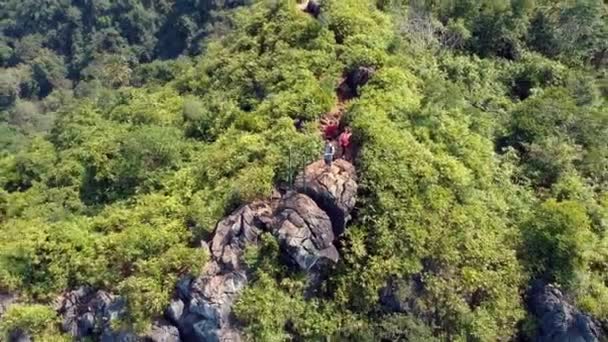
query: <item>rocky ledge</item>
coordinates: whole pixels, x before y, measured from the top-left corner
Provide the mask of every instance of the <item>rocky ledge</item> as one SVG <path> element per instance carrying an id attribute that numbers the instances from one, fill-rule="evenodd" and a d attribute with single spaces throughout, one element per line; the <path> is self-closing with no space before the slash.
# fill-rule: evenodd
<path id="1" fill-rule="evenodd" d="M 339 253 L 334 243 L 343 232 L 356 201 L 357 186 L 355 168 L 345 160 L 339 160 L 329 169 L 320 161 L 310 165 L 297 178 L 295 190 L 267 201 L 256 201 L 238 209 L 218 223 L 210 246 L 211 260 L 200 277 L 193 279 L 183 279 L 178 286 L 177 293 L 166 313 L 167 318 L 179 328 L 181 338 L 185 341 L 241 341 L 239 326 L 232 312 L 232 305 L 248 281 L 248 270 L 242 259 L 247 245 L 257 245 L 261 232 L 269 232 L 278 239 L 285 262 L 292 268 L 309 274 L 311 288 L 316 285 L 339 259 Z"/>
<path id="2" fill-rule="evenodd" d="M 538 320 L 538 328 L 536 341 L 540 342 L 559 341 L 578 341 L 585 342 L 606 341 L 608 338 L 600 323 L 592 317 L 582 312 L 568 302 L 561 290 L 553 285 L 536 282 L 532 288 L 528 297 L 528 305 L 531 313 L 535 315 Z"/>
<path id="3" fill-rule="evenodd" d="M 355 169 L 348 161 L 338 160 L 329 168 L 321 162 L 311 163 L 297 178 L 294 189 L 281 196 L 276 192 L 269 200 L 252 202 L 239 208 L 218 223 L 212 240 L 202 244 L 202 248 L 208 248 L 212 259 L 204 267 L 201 275 L 196 278 L 182 278 L 176 286 L 175 293 L 162 318 L 155 320 L 147 333 L 139 335 L 126 331 L 116 331 L 111 322 L 125 314 L 126 306 L 124 299 L 107 292 L 83 286 L 65 293 L 56 299 L 55 308 L 61 319 L 62 330 L 78 340 L 93 340 L 108 342 L 150 341 L 154 342 L 201 341 L 241 341 L 240 327 L 232 311 L 233 304 L 247 284 L 250 273 L 243 259 L 247 246 L 257 245 L 261 234 L 267 232 L 276 238 L 280 245 L 283 261 L 294 271 L 307 273 L 309 279 L 308 296 L 314 295 L 320 282 L 328 276 L 340 257 L 336 242 L 345 229 L 356 201 L 357 185 Z M 15 296 L 0 295 L 0 317 L 10 303 L 15 302 Z M 10 341 L 31 341 L 29 336 L 11 335 Z"/>

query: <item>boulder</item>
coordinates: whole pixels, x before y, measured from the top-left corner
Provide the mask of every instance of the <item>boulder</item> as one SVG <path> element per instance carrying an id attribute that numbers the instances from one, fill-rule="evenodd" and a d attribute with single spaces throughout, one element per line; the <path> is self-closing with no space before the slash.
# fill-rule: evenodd
<path id="1" fill-rule="evenodd" d="M 149 342 L 179 342 L 181 341 L 178 329 L 175 326 L 171 325 L 167 322 L 161 320 L 153 323 L 153 324 L 150 330 L 144 337 L 144 341 Z"/>
<path id="2" fill-rule="evenodd" d="M 352 95 L 359 96 L 359 88 L 363 86 L 368 83 L 368 82 L 375 73 L 375 69 L 371 67 L 363 66 L 359 66 L 353 70 L 348 73 L 346 79 L 346 83 L 351 91 Z"/>
<path id="3" fill-rule="evenodd" d="M 135 336 L 134 334 L 119 332 L 114 332 L 111 328 L 111 321 L 120 318 L 125 312 L 126 308 L 124 300 L 105 291 L 95 291 L 88 287 L 82 287 L 66 293 L 58 297 L 55 301 L 55 308 L 62 319 L 62 330 L 79 340 L 101 333 L 101 341 L 129 341 L 134 340 Z"/>
<path id="4" fill-rule="evenodd" d="M 208 274 L 200 277 L 191 284 L 191 299 L 187 304 L 185 311 L 178 323 L 181 334 L 185 341 L 240 341 L 233 336 L 240 336 L 234 328 L 235 324 L 232 315 L 232 304 L 240 292 L 245 287 L 247 279 L 244 273 L 238 272 L 230 272 L 223 274 Z"/>
<path id="5" fill-rule="evenodd" d="M 257 201 L 248 205 L 241 207 L 218 223 L 211 246 L 212 256 L 225 271 L 230 270 L 238 270 L 242 269 L 241 258 L 247 245 L 257 243 L 257 239 L 261 232 L 269 226 L 272 220 L 272 209 L 269 203 L 261 201 Z"/>
<path id="6" fill-rule="evenodd" d="M 274 232 L 278 239 L 282 248 L 289 258 L 300 270 L 308 271 L 317 266 L 323 266 L 326 262 L 333 263 L 338 262 L 339 254 L 333 243 L 335 239 L 330 219 L 324 211 L 309 197 L 303 194 L 295 193 L 288 193 L 280 203 L 275 220 L 275 228 Z"/>
<path id="7" fill-rule="evenodd" d="M 32 340 L 31 336 L 27 333 L 21 330 L 15 330 L 9 334 L 8 339 L 9 342 L 32 342 Z"/>
<path id="8" fill-rule="evenodd" d="M 77 289 L 65 293 L 56 298 L 54 303 L 55 309 L 62 317 L 62 330 L 77 338 L 82 338 L 90 335 L 93 331 L 95 323 L 95 317 L 88 305 L 93 298 L 95 291 L 88 287 L 82 286 Z"/>
<path id="9" fill-rule="evenodd" d="M 171 301 L 169 305 L 165 311 L 165 315 L 169 321 L 175 324 L 179 324 L 178 323 L 181 319 L 183 314 L 185 305 L 183 301 L 181 299 L 177 298 L 172 300 Z"/>
<path id="10" fill-rule="evenodd" d="M 333 230 L 336 236 L 341 235 L 344 231 L 346 223 L 350 220 L 350 212 L 354 209 L 356 202 L 356 195 L 358 186 L 356 172 L 354 166 L 346 160 L 339 159 L 334 162 L 330 168 L 326 167 L 323 161 L 317 161 L 307 166 L 304 171 L 296 177 L 295 185 L 297 190 L 307 195 L 314 200 L 321 209 L 326 212 L 332 222 Z"/>
<path id="11" fill-rule="evenodd" d="M 538 335 L 535 340 L 540 342 L 559 341 L 578 341 L 583 342 L 602 341 L 607 338 L 599 322 L 593 318 L 583 313 L 568 302 L 561 291 L 556 287 L 552 285 L 546 285 L 539 282 L 533 286 L 528 298 L 528 304 L 531 312 L 536 316 L 539 321 Z"/>

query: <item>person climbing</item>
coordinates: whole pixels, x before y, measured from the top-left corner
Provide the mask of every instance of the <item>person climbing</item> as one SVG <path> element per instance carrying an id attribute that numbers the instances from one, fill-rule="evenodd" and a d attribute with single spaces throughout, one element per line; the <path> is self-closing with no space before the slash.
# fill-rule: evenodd
<path id="1" fill-rule="evenodd" d="M 330 139 L 326 139 L 326 141 L 324 151 L 324 159 L 326 167 L 330 168 L 332 164 L 335 151 L 335 147 Z"/>
<path id="2" fill-rule="evenodd" d="M 326 139 L 334 139 L 338 134 L 338 123 L 334 120 L 329 120 L 324 129 L 324 134 Z"/>
<path id="3" fill-rule="evenodd" d="M 352 132 L 350 127 L 346 127 L 342 133 L 340 134 L 339 139 L 338 138 L 340 149 L 341 147 L 342 158 L 348 160 L 350 157 L 350 146 L 351 142 Z"/>

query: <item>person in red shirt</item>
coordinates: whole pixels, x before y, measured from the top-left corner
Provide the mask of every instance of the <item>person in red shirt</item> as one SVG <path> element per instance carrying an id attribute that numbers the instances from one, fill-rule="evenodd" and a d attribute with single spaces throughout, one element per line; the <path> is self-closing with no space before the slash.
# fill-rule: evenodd
<path id="1" fill-rule="evenodd" d="M 350 127 L 346 127 L 344 131 L 340 134 L 338 141 L 342 151 L 342 157 L 347 160 L 350 158 L 350 149 L 352 133 Z"/>
<path id="2" fill-rule="evenodd" d="M 324 132 L 326 140 L 327 139 L 334 139 L 338 134 L 338 124 L 336 121 L 332 120 L 330 121 L 329 121 L 325 127 Z"/>

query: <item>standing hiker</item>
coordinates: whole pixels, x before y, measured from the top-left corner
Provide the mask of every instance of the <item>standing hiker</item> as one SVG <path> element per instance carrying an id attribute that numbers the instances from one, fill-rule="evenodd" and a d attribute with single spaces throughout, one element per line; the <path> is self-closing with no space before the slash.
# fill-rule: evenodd
<path id="1" fill-rule="evenodd" d="M 338 141 L 339 141 L 339 145 L 341 149 L 342 157 L 343 158 L 347 160 L 350 158 L 350 148 L 352 133 L 350 127 L 346 127 L 344 131 L 340 135 Z"/>
<path id="2" fill-rule="evenodd" d="M 335 151 L 335 148 L 332 143 L 330 139 L 327 139 L 325 144 L 324 153 L 324 159 L 326 167 L 330 168 L 332 164 Z"/>

